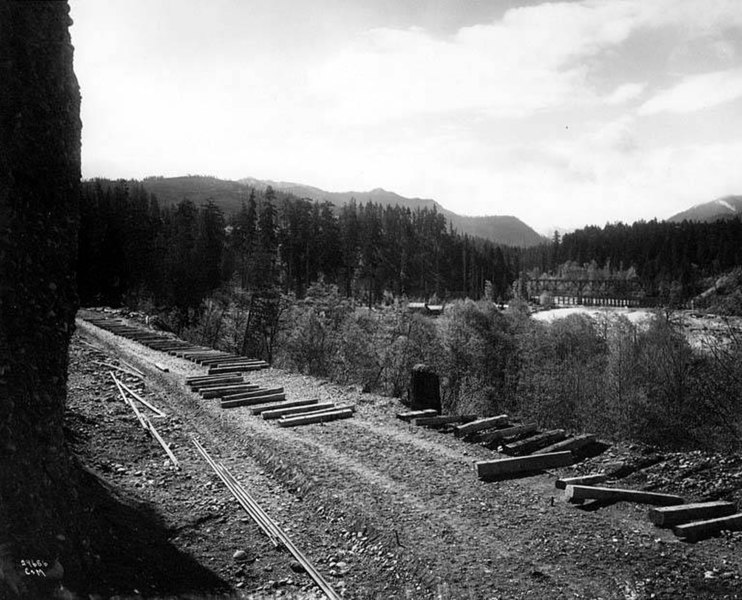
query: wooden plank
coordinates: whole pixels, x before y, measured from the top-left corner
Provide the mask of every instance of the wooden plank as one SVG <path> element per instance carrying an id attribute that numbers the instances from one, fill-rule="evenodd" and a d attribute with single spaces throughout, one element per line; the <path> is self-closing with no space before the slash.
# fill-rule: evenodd
<path id="1" fill-rule="evenodd" d="M 539 449 L 534 452 L 534 454 L 555 452 L 568 450 L 573 452 L 578 450 L 591 443 L 595 440 L 595 434 L 582 434 L 575 437 L 564 440 L 543 448 Z"/>
<path id="2" fill-rule="evenodd" d="M 657 526 L 666 528 L 672 527 L 692 521 L 709 520 L 732 515 L 736 513 L 736 508 L 733 503 L 724 501 L 714 501 L 710 502 L 692 503 L 675 506 L 657 508 L 653 508 L 648 511 L 648 516 L 651 522 Z"/>
<path id="3" fill-rule="evenodd" d="M 269 389 L 259 388 L 253 391 L 247 391 L 236 393 L 226 395 L 222 397 L 225 401 L 251 398 L 263 395 L 271 395 L 285 392 L 283 387 Z"/>
<path id="4" fill-rule="evenodd" d="M 205 399 L 210 399 L 224 397 L 224 398 L 231 397 L 244 392 L 250 392 L 261 391 L 260 385 L 254 384 L 242 383 L 232 385 L 201 389 L 198 393 Z"/>
<path id="5" fill-rule="evenodd" d="M 227 376 L 221 377 L 212 381 L 199 382 L 188 384 L 190 389 L 195 392 L 202 390 L 221 386 L 231 384 L 250 383 L 245 381 L 243 377 L 239 375 Z"/>
<path id="6" fill-rule="evenodd" d="M 408 412 L 397 413 L 396 417 L 401 420 L 408 422 L 414 418 L 423 417 L 428 417 L 437 416 L 438 412 L 434 409 L 424 409 L 426 410 L 406 411 Z"/>
<path id="7" fill-rule="evenodd" d="M 539 471 L 546 469 L 567 466 L 573 463 L 573 457 L 571 452 L 558 452 L 558 453 L 534 455 L 525 457 L 509 458 L 490 461 L 480 461 L 475 463 L 478 477 L 482 479 L 490 479 L 522 473 L 529 473 Z"/>
<path id="8" fill-rule="evenodd" d="M 268 410 L 261 413 L 264 420 L 268 420 L 277 419 L 282 417 L 311 412 L 324 411 L 332 408 L 336 408 L 336 404 L 332 402 L 326 402 L 296 407 L 292 407 Z"/>
<path id="9" fill-rule="evenodd" d="M 242 379 L 239 375 L 231 374 L 225 375 L 203 375 L 190 377 L 186 378 L 186 384 L 190 386 L 195 385 L 206 383 L 211 383 L 229 379 L 236 379 L 240 380 Z"/>
<path id="10" fill-rule="evenodd" d="M 502 427 L 508 424 L 509 416 L 504 414 L 502 415 L 474 420 L 474 421 L 454 427 L 454 435 L 457 437 L 462 437 L 484 430 L 498 428 Z"/>
<path id="11" fill-rule="evenodd" d="M 491 447 L 498 445 L 501 441 L 537 431 L 537 425 L 534 423 L 530 423 L 493 431 L 488 431 L 477 434 L 475 441 L 486 444 Z"/>
<path id="12" fill-rule="evenodd" d="M 742 512 L 734 515 L 679 525 L 673 529 L 676 536 L 690 542 L 696 541 L 718 535 L 722 531 L 738 531 L 742 530 Z"/>
<path id="13" fill-rule="evenodd" d="M 285 394 L 282 393 L 278 394 L 274 394 L 250 398 L 227 400 L 221 400 L 221 408 L 233 408 L 243 406 L 248 406 L 267 403 L 270 402 L 276 402 L 285 400 Z"/>
<path id="14" fill-rule="evenodd" d="M 613 502 L 621 501 L 668 506 L 682 504 L 685 502 L 683 498 L 675 495 L 616 488 L 578 485 L 567 485 L 565 489 L 565 500 L 571 503 L 581 504 L 586 500 L 597 500 Z"/>
<path id="15" fill-rule="evenodd" d="M 413 425 L 429 427 L 439 427 L 447 424 L 472 421 L 476 419 L 476 415 L 440 415 L 442 416 L 412 418 L 411 422 Z"/>
<path id="16" fill-rule="evenodd" d="M 287 418 L 278 420 L 278 425 L 281 427 L 291 427 L 303 425 L 333 421 L 335 420 L 349 418 L 353 416 L 353 411 L 350 409 L 345 409 L 341 410 L 324 412 Z"/>
<path id="17" fill-rule="evenodd" d="M 544 432 L 519 441 L 506 444 L 502 446 L 502 452 L 509 455 L 522 455 L 529 454 L 540 448 L 542 448 L 562 440 L 566 437 L 566 432 L 561 429 L 557 429 Z"/>
<path id="18" fill-rule="evenodd" d="M 286 401 L 278 403 L 268 404 L 261 406 L 256 406 L 250 410 L 253 415 L 259 415 L 268 410 L 305 406 L 309 406 L 318 403 L 318 399 L 312 399 L 308 400 L 302 400 Z"/>
<path id="19" fill-rule="evenodd" d="M 593 485 L 601 483 L 607 480 L 607 475 L 603 474 L 593 474 L 591 475 L 579 476 L 557 479 L 555 482 L 555 488 L 565 490 L 567 485 Z"/>
<path id="20" fill-rule="evenodd" d="M 258 370 L 269 367 L 266 362 L 262 364 L 250 364 L 246 365 L 242 364 L 224 367 L 211 367 L 209 370 L 209 374 L 238 373 Z"/>

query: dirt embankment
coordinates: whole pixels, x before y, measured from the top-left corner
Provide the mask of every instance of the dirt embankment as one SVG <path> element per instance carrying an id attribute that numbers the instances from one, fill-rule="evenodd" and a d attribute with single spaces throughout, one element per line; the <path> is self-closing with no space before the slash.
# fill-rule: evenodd
<path id="1" fill-rule="evenodd" d="M 214 456 L 222 460 L 345 598 L 742 598 L 742 535 L 735 534 L 690 545 L 651 525 L 642 506 L 620 503 L 591 510 L 565 504 L 553 486 L 554 475 L 569 475 L 622 461 L 628 464 L 648 451 L 620 449 L 574 468 L 491 484 L 476 480 L 472 462 L 497 457 L 496 453 L 441 433 L 402 423 L 393 416 L 403 407 L 397 400 L 375 396 L 307 377 L 271 369 L 250 375 L 250 380 L 267 387 L 283 386 L 290 399 L 313 397 L 357 405 L 354 419 L 287 430 L 249 414 L 247 409 L 222 410 L 216 401 L 206 401 L 185 389 L 184 377 L 205 372 L 201 368 L 81 323 L 72 350 L 68 425 L 78 456 L 118 489 L 155 510 L 173 550 L 214 572 L 219 583 L 200 591 L 244 597 L 320 597 L 317 589 L 286 553 L 276 550 L 245 515 L 196 452 L 189 439 L 196 436 Z M 617 485 L 679 493 L 691 501 L 709 494 L 741 500 L 742 461 L 731 457 L 667 455 Z M 122 358 L 145 373 L 142 392 L 169 416 L 153 421 L 184 467 L 178 472 L 167 463 L 164 452 L 147 436 L 109 383 L 108 368 L 93 361 L 112 362 Z M 147 570 L 149 580 L 134 573 L 106 582 L 111 590 L 126 594 L 164 595 L 181 593 L 167 586 L 173 574 Z M 169 368 L 168 374 L 156 369 L 154 361 Z"/>

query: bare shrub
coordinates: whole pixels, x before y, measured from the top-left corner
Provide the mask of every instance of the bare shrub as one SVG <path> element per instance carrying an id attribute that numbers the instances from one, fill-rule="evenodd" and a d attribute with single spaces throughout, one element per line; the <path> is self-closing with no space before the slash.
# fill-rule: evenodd
<path id="1" fill-rule="evenodd" d="M 442 403 L 445 409 L 454 412 L 468 411 L 490 416 L 508 405 L 513 391 L 513 370 L 516 363 L 516 347 L 508 319 L 491 303 L 466 300 L 449 305 L 445 314 L 439 321 L 439 333 L 443 350 L 442 361 L 437 366 L 443 385 Z"/>
<path id="2" fill-rule="evenodd" d="M 521 413 L 535 419 L 543 426 L 564 428 L 576 431 L 581 430 L 591 422 L 591 416 L 599 411 L 602 405 L 603 374 L 606 360 L 607 350 L 605 339 L 600 335 L 595 320 L 583 315 L 571 315 L 548 324 L 533 322 L 519 336 L 519 353 L 521 361 L 516 405 Z"/>
<path id="3" fill-rule="evenodd" d="M 332 374 L 335 358 L 342 340 L 342 327 L 345 320 L 354 309 L 353 303 L 340 295 L 337 286 L 326 284 L 320 281 L 310 286 L 304 300 L 298 301 L 284 315 L 277 346 L 278 352 L 277 359 L 280 364 L 304 373 L 326 377 Z"/>

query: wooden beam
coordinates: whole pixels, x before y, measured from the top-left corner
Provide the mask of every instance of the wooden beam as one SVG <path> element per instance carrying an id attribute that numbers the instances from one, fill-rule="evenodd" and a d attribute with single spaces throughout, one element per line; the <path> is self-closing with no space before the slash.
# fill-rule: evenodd
<path id="1" fill-rule="evenodd" d="M 738 531 L 742 530 L 742 512 L 734 515 L 679 525 L 673 529 L 676 536 L 690 542 L 696 541 L 717 535 L 722 531 Z"/>
<path id="2" fill-rule="evenodd" d="M 261 406 L 256 406 L 250 410 L 253 415 L 259 415 L 268 410 L 314 405 L 318 403 L 318 399 L 311 399 L 309 400 L 302 400 L 286 401 L 278 403 L 268 404 Z"/>
<path id="3" fill-rule="evenodd" d="M 429 427 L 439 427 L 448 424 L 462 422 L 469 422 L 476 419 L 476 415 L 441 415 L 443 416 L 423 417 L 414 418 L 410 421 L 413 425 Z"/>
<path id="4" fill-rule="evenodd" d="M 539 449 L 534 452 L 535 454 L 555 452 L 568 450 L 574 452 L 591 443 L 595 440 L 595 434 L 583 434 L 581 435 L 558 442 L 544 448 Z"/>
<path id="5" fill-rule="evenodd" d="M 295 407 L 291 407 L 268 410 L 261 413 L 264 420 L 278 419 L 282 417 L 311 412 L 323 411 L 336 407 L 335 403 L 331 402 L 327 402 Z"/>
<path id="6" fill-rule="evenodd" d="M 561 429 L 557 429 L 544 432 L 519 441 L 503 445 L 502 452 L 509 455 L 522 455 L 529 454 L 540 448 L 546 447 L 562 440 L 566 437 L 566 432 Z"/>
<path id="7" fill-rule="evenodd" d="M 593 474 L 591 475 L 579 476 L 557 479 L 555 482 L 555 489 L 565 490 L 567 485 L 593 485 L 601 483 L 607 480 L 607 475 L 603 474 Z"/>
<path id="8" fill-rule="evenodd" d="M 238 373 L 258 370 L 268 367 L 267 363 L 252 363 L 248 364 L 240 364 L 221 367 L 211 367 L 209 370 L 209 374 Z"/>
<path id="9" fill-rule="evenodd" d="M 237 400 L 251 398 L 259 396 L 276 394 L 285 392 L 283 387 L 269 389 L 259 388 L 253 391 L 247 391 L 230 394 L 223 396 L 223 400 L 227 401 L 232 400 Z"/>
<path id="10" fill-rule="evenodd" d="M 225 375 L 203 375 L 190 377 L 186 378 L 186 384 L 190 386 L 196 384 L 208 383 L 217 382 L 225 379 L 234 378 L 240 379 L 240 375 L 232 375 L 229 374 Z"/>
<path id="11" fill-rule="evenodd" d="M 489 429 L 500 428 L 508 424 L 508 415 L 504 414 L 502 415 L 479 419 L 472 422 L 460 425 L 454 427 L 454 435 L 457 437 L 463 437 L 480 431 Z"/>
<path id="12" fill-rule="evenodd" d="M 737 511 L 735 506 L 732 502 L 718 501 L 711 502 L 692 503 L 676 506 L 657 508 L 653 508 L 648 511 L 648 517 L 652 523 L 659 527 L 667 528 L 693 521 L 706 520 L 733 515 Z"/>
<path id="13" fill-rule="evenodd" d="M 419 410 L 397 413 L 396 417 L 401 420 L 408 422 L 414 418 L 423 417 L 428 417 L 437 416 L 438 412 L 434 409 L 427 409 L 423 410 Z"/>
<path id="14" fill-rule="evenodd" d="M 255 384 L 242 383 L 238 384 L 202 389 L 198 393 L 205 399 L 209 399 L 223 397 L 231 397 L 243 392 L 248 393 L 262 390 L 260 386 Z"/>
<path id="15" fill-rule="evenodd" d="M 331 421 L 353 417 L 353 411 L 350 409 L 344 409 L 342 410 L 330 411 L 281 419 L 277 420 L 280 427 L 290 427 Z"/>
<path id="16" fill-rule="evenodd" d="M 474 441 L 481 443 L 484 443 L 490 447 L 497 445 L 501 441 L 537 431 L 537 425 L 534 423 L 530 423 L 493 431 L 482 432 L 477 435 Z"/>
<path id="17" fill-rule="evenodd" d="M 198 391 L 230 384 L 249 383 L 248 381 L 245 381 L 243 377 L 239 375 L 233 376 L 226 376 L 213 380 L 188 384 L 192 391 Z"/>
<path id="18" fill-rule="evenodd" d="M 581 504 L 586 500 L 597 500 L 613 502 L 624 501 L 646 504 L 662 505 L 667 506 L 682 504 L 685 502 L 683 498 L 675 495 L 625 489 L 577 485 L 567 485 L 565 489 L 565 500 L 571 503 Z"/>
<path id="19" fill-rule="evenodd" d="M 573 463 L 573 457 L 571 452 L 560 452 L 556 453 L 536 455 L 523 457 L 502 459 L 490 461 L 480 461 L 476 463 L 476 468 L 479 479 L 490 479 L 522 473 L 536 472 L 545 469 L 567 466 Z"/>
<path id="20" fill-rule="evenodd" d="M 226 400 L 222 400 L 220 404 L 222 408 L 233 408 L 243 406 L 248 406 L 272 402 L 276 402 L 285 400 L 285 394 L 281 393 L 277 394 L 272 394 L 250 398 Z"/>

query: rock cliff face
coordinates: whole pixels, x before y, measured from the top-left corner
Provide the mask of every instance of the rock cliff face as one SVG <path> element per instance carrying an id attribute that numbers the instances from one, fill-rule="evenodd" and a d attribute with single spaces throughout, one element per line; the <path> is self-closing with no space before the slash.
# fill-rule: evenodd
<path id="1" fill-rule="evenodd" d="M 71 23 L 67 2 L 0 0 L 0 235 L 0 598 L 9 593 L 26 597 L 43 596 L 50 591 L 38 570 L 50 571 L 56 560 L 73 572 L 79 569 L 80 531 L 72 463 L 63 439 L 62 420 L 66 396 L 67 352 L 77 306 L 74 277 L 80 173 L 80 93 L 73 70 L 73 50 L 68 29 Z M 28 561 L 36 561 L 28 572 Z"/>

